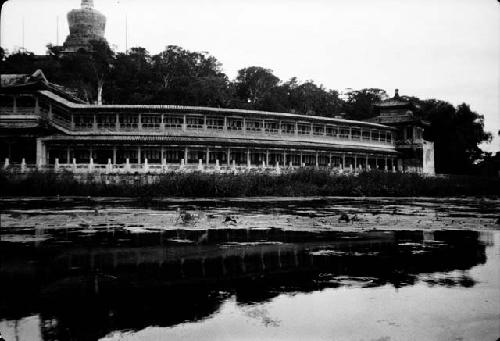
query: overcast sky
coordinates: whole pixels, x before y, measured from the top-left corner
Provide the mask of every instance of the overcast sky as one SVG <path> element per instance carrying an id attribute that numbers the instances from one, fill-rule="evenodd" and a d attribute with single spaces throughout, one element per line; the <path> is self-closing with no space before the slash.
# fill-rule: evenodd
<path id="1" fill-rule="evenodd" d="M 234 78 L 238 69 L 253 65 L 269 68 L 283 81 L 295 76 L 304 81 L 310 79 L 329 88 L 338 90 L 374 87 L 383 88 L 392 96 L 395 87 L 400 89 L 400 94 L 447 100 L 455 105 L 464 102 L 469 103 L 473 109 L 485 116 L 486 129 L 496 135 L 500 127 L 500 3 L 496 0 L 94 0 L 96 8 L 107 16 L 106 39 L 119 52 L 125 49 L 125 18 L 128 17 L 128 47 L 143 46 L 152 54 L 162 51 L 166 45 L 178 45 L 193 51 L 207 51 L 219 60 L 230 78 Z M 63 42 L 68 32 L 66 13 L 73 8 L 79 8 L 81 0 L 8 0 L 2 12 L 1 44 L 10 51 L 23 45 L 23 17 L 24 21 L 24 48 L 39 54 L 45 53 L 45 44 L 57 42 L 57 17 L 59 17 L 59 44 Z M 486 150 L 500 151 L 500 139 L 496 138 Z"/>

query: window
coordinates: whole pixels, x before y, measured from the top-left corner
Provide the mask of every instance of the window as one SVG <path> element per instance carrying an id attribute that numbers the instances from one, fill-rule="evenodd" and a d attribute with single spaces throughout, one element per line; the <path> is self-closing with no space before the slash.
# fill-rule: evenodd
<path id="1" fill-rule="evenodd" d="M 204 118 L 201 116 L 187 116 L 186 119 L 186 125 L 187 129 L 195 130 L 199 130 L 203 129 L 204 122 Z"/>
<path id="2" fill-rule="evenodd" d="M 339 138 L 348 139 L 349 137 L 350 131 L 349 129 L 345 127 L 341 127 L 339 131 L 339 135 L 338 136 Z"/>
<path id="3" fill-rule="evenodd" d="M 243 124 L 243 120 L 238 118 L 234 118 L 228 117 L 227 120 L 227 129 L 229 130 L 238 131 L 242 130 Z"/>
<path id="4" fill-rule="evenodd" d="M 143 129 L 155 130 L 159 130 L 161 122 L 161 115 L 157 114 L 158 115 L 141 115 L 141 121 Z"/>
<path id="5" fill-rule="evenodd" d="M 293 122 L 283 122 L 282 120 L 281 125 L 281 130 L 282 134 L 287 134 L 294 135 L 295 133 L 295 123 Z"/>
<path id="6" fill-rule="evenodd" d="M 75 129 L 92 129 L 93 127 L 93 119 L 94 121 L 93 115 L 75 115 L 74 118 Z"/>
<path id="7" fill-rule="evenodd" d="M 379 131 L 374 130 L 373 132 L 372 130 L 372 140 L 377 141 L 379 140 L 380 134 L 379 136 Z"/>
<path id="8" fill-rule="evenodd" d="M 279 123 L 276 121 L 274 121 L 266 120 L 264 124 L 266 134 L 267 133 L 275 133 L 277 134 L 279 130 Z"/>
<path id="9" fill-rule="evenodd" d="M 113 131 L 116 127 L 116 115 L 112 115 L 107 114 L 103 115 L 98 115 L 96 116 L 97 124 L 98 129 L 113 129 Z"/>
<path id="10" fill-rule="evenodd" d="M 337 137 L 338 133 L 338 128 L 335 126 L 327 125 L 326 131 L 326 135 L 329 136 L 333 137 Z"/>
<path id="11" fill-rule="evenodd" d="M 405 130 L 406 139 L 408 140 L 412 140 L 413 138 L 413 127 L 406 127 Z"/>
<path id="12" fill-rule="evenodd" d="M 224 126 L 224 118 L 222 117 L 207 117 L 206 119 L 207 129 L 214 130 L 223 130 Z"/>
<path id="13" fill-rule="evenodd" d="M 352 136 L 350 137 L 354 140 L 360 140 L 361 135 L 361 131 L 358 129 L 353 129 L 351 130 Z"/>
<path id="14" fill-rule="evenodd" d="M 310 134 L 311 129 L 311 125 L 310 124 L 300 123 L 298 125 L 298 134 L 301 135 L 306 135 Z"/>
<path id="15" fill-rule="evenodd" d="M 246 130 L 249 131 L 261 131 L 262 129 L 262 121 L 252 120 L 247 120 L 246 123 Z"/>
<path id="16" fill-rule="evenodd" d="M 368 131 L 364 130 L 363 132 L 362 130 L 362 139 L 366 141 L 369 141 L 370 139 L 370 131 Z"/>
<path id="17" fill-rule="evenodd" d="M 157 148 L 153 148 L 149 149 L 145 149 L 141 150 L 141 157 L 142 161 L 146 160 L 147 159 L 149 164 L 150 163 L 160 163 L 161 161 L 161 150 Z"/>
<path id="18" fill-rule="evenodd" d="M 137 129 L 138 127 L 138 115 L 136 114 L 122 114 L 124 115 L 120 115 L 119 119 L 120 123 L 120 129 L 124 130 L 128 130 Z"/>
<path id="19" fill-rule="evenodd" d="M 313 134 L 316 135 L 324 135 L 325 130 L 325 126 L 324 125 L 320 125 L 316 124 L 314 125 L 313 126 Z"/>
<path id="20" fill-rule="evenodd" d="M 164 124 L 165 128 L 170 129 L 181 129 L 183 124 L 183 117 L 181 116 L 172 116 L 165 114 L 164 117 Z"/>

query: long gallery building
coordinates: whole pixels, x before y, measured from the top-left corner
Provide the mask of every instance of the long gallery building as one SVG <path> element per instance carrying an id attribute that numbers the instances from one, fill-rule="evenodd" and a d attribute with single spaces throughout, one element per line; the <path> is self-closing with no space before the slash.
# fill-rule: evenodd
<path id="1" fill-rule="evenodd" d="M 164 172 L 176 170 L 238 170 L 301 167 L 327 167 L 345 172 L 352 172 L 373 169 L 414 172 L 433 174 L 433 143 L 424 140 L 422 134 L 426 123 L 414 118 L 412 105 L 396 96 L 379 104 L 380 116 L 369 122 L 293 114 L 247 110 L 169 105 L 93 105 L 85 103 L 60 86 L 48 82 L 40 70 L 31 75 L 2 75 L 2 86 L 0 90 L 0 158 L 4 168 L 18 171 L 43 170 L 57 171 L 122 173 L 137 172 Z"/>

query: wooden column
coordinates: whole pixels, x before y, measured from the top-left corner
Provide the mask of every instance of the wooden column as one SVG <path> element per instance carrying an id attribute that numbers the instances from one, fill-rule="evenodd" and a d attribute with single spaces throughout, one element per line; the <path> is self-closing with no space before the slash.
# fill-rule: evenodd
<path id="1" fill-rule="evenodd" d="M 38 96 L 35 96 L 35 114 L 39 115 L 38 114 L 40 113 L 39 100 Z"/>
<path id="2" fill-rule="evenodd" d="M 188 162 L 188 147 L 185 147 L 184 152 L 184 163 L 187 164 Z"/>
<path id="3" fill-rule="evenodd" d="M 17 112 L 17 97 L 15 96 L 13 96 L 13 113 L 16 114 Z"/>
<path id="4" fill-rule="evenodd" d="M 120 114 L 116 113 L 115 122 L 115 129 L 116 131 L 120 131 L 120 126 L 119 115 Z"/>
<path id="5" fill-rule="evenodd" d="M 207 147 L 206 150 L 206 164 L 208 167 L 209 163 L 210 157 L 209 159 L 210 154 L 209 147 Z"/>

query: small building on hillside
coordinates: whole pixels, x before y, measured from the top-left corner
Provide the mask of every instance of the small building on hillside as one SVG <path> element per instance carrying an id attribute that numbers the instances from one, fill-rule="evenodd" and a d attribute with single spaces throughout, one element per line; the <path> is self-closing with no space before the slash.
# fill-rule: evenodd
<path id="1" fill-rule="evenodd" d="M 434 163 L 434 143 L 424 139 L 424 129 L 430 126 L 430 123 L 419 118 L 416 114 L 416 108 L 414 104 L 400 96 L 396 88 L 394 97 L 385 100 L 374 105 L 376 111 L 378 111 L 379 115 L 367 121 L 381 124 L 397 128 L 395 138 L 395 147 L 400 156 L 398 159 L 398 168 L 404 171 L 431 174 L 435 174 Z"/>

